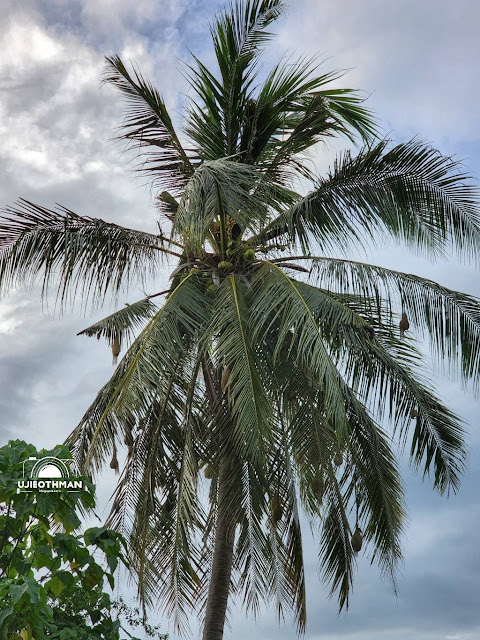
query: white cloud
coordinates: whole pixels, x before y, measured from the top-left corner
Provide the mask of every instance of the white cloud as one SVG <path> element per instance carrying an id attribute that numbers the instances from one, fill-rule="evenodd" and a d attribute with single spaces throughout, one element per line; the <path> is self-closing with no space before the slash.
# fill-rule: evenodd
<path id="1" fill-rule="evenodd" d="M 478 3 L 473 0 L 465 0 L 459 4 L 444 2 L 434 3 L 406 0 L 402 2 L 335 0 L 303 0 L 292 5 L 287 19 L 280 27 L 279 51 L 288 48 L 298 51 L 319 52 L 331 57 L 330 63 L 333 68 L 352 69 L 341 82 L 372 94 L 370 103 L 378 111 L 385 130 L 401 136 L 417 134 L 442 146 L 471 140 L 472 136 L 478 140 L 480 128 L 480 112 L 472 106 L 480 100 L 480 86 L 475 82 L 476 72 L 475 62 L 480 54 L 480 43 L 477 36 Z"/>

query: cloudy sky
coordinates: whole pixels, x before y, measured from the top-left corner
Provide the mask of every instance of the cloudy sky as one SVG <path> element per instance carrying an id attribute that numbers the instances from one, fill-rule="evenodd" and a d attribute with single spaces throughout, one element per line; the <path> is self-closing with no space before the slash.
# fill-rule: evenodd
<path id="1" fill-rule="evenodd" d="M 179 121 L 187 88 L 178 67 L 191 50 L 208 62 L 213 58 L 209 47 L 207 18 L 222 4 L 216 1 L 175 0 L 1 0 L 0 22 L 0 201 L 9 206 L 20 196 L 46 206 L 60 203 L 79 213 L 154 231 L 155 220 L 151 192 L 127 174 L 126 156 L 110 140 L 121 113 L 120 101 L 111 88 L 99 87 L 104 55 L 115 53 L 138 63 L 157 85 Z M 435 144 L 442 152 L 463 158 L 470 173 L 480 178 L 480 85 L 478 78 L 480 6 L 476 0 L 396 0 L 291 0 L 289 15 L 278 24 L 278 36 L 266 61 L 290 51 L 321 54 L 327 68 L 351 69 L 341 84 L 363 89 L 380 118 L 385 134 L 400 142 L 416 135 Z M 405 560 L 399 579 L 399 596 L 360 558 L 354 595 L 349 613 L 338 616 L 335 603 L 328 601 L 326 589 L 318 582 L 315 548 L 307 533 L 308 640 L 480 640 L 480 555 L 478 551 L 480 458 L 479 404 L 468 391 L 436 374 L 435 384 L 440 394 L 470 425 L 471 456 L 460 494 L 447 500 L 438 496 L 405 466 L 410 520 L 404 540 Z M 0 431 L 2 443 L 17 436 L 44 448 L 62 441 L 74 427 L 100 387 L 112 373 L 111 356 L 106 345 L 75 335 L 92 321 L 74 309 L 60 318 L 40 303 L 38 292 L 15 291 L 0 302 Z M 480 296 L 478 275 L 471 266 L 454 261 L 434 264 L 407 254 L 403 248 L 391 245 L 372 253 L 369 261 L 427 276 L 449 287 Z M 292 627 L 278 625 L 272 612 L 265 609 L 257 625 L 233 606 L 228 640 L 294 638 Z M 98 487 L 103 511 L 113 479 L 106 474 Z M 325 168 L 334 155 L 335 147 L 318 154 L 319 171 Z M 127 293 L 118 300 L 120 305 L 134 297 Z"/>

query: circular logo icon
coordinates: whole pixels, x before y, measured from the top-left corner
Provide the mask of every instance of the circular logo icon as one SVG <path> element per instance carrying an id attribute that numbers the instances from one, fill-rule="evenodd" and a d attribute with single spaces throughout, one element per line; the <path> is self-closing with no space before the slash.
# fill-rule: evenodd
<path id="1" fill-rule="evenodd" d="M 33 467 L 31 473 L 32 479 L 53 478 L 58 478 L 67 479 L 69 476 L 69 471 L 67 466 L 64 461 L 54 457 L 46 457 L 37 461 Z"/>

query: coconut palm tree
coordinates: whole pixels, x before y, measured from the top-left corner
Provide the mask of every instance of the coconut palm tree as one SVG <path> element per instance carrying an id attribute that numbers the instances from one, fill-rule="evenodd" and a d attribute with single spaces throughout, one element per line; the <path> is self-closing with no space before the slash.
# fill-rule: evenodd
<path id="1" fill-rule="evenodd" d="M 168 288 L 129 305 L 81 332 L 107 340 L 115 356 L 125 352 L 110 381 L 103 387 L 67 441 L 83 470 L 96 473 L 108 463 L 118 471 L 117 449 L 126 445 L 126 458 L 113 499 L 110 524 L 126 533 L 140 596 L 146 603 L 162 602 L 182 630 L 192 609 L 203 616 L 203 640 L 222 639 L 229 595 L 236 594 L 255 615 L 262 600 L 275 601 L 279 615 L 290 609 L 301 633 L 306 621 L 301 509 L 318 533 L 321 568 L 342 608 L 348 605 L 357 553 L 363 545 L 384 572 L 394 577 L 404 519 L 404 495 L 393 446 L 409 447 L 412 464 L 430 476 L 439 492 L 457 491 L 465 457 L 464 426 L 432 391 L 415 338 L 429 338 L 435 353 L 477 386 L 480 360 L 480 301 L 421 277 L 355 261 L 351 255 L 382 234 L 428 256 L 443 257 L 452 248 L 467 258 L 478 255 L 480 236 L 478 195 L 456 161 L 417 140 L 396 144 L 376 138 L 375 121 L 355 91 L 331 88 L 339 73 L 319 73 L 315 59 L 282 59 L 268 74 L 260 70 L 260 55 L 270 38 L 269 27 L 283 12 L 282 0 L 240 0 L 216 16 L 210 31 L 219 68 L 212 72 L 197 59 L 186 69 L 191 88 L 180 135 L 176 132 L 159 91 L 136 69 L 128 70 L 119 57 L 107 58 L 105 82 L 119 89 L 127 103 L 120 135 L 142 157 L 138 170 L 149 176 L 158 192 L 159 232 L 152 234 L 22 201 L 5 212 L 1 226 L 0 281 L 4 288 L 41 279 L 45 290 L 55 281 L 60 302 L 73 295 L 99 302 L 128 282 L 154 276 L 176 259 Z M 344 152 L 325 176 L 316 176 L 307 152 L 335 135 L 359 142 L 354 153 Z M 306 196 L 294 190 L 299 183 L 309 185 Z"/>

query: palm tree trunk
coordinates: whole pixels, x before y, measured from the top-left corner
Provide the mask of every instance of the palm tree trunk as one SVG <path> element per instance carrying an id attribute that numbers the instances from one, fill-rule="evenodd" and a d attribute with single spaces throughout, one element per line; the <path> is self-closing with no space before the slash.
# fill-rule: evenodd
<path id="1" fill-rule="evenodd" d="M 230 473 L 230 462 L 228 457 L 224 457 L 220 469 L 218 484 L 218 509 L 212 567 L 203 633 L 203 640 L 222 640 L 223 636 L 230 585 L 235 534 L 235 520 L 229 500 L 228 482 Z"/>

